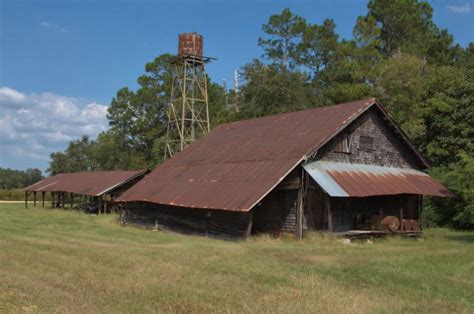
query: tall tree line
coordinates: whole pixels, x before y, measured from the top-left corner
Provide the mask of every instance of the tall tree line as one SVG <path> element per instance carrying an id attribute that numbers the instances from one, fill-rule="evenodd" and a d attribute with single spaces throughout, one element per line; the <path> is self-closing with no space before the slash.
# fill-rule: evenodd
<path id="1" fill-rule="evenodd" d="M 320 24 L 314 24 L 286 9 L 270 17 L 262 27 L 264 35 L 258 42 L 263 54 L 242 67 L 241 72 L 244 81 L 239 98 L 239 111 L 225 108 L 224 91 L 220 85 L 209 82 L 209 102 L 211 123 L 215 126 L 219 123 L 327 105 L 371 97 L 379 99 L 432 165 L 431 174 L 442 181 L 460 197 L 449 200 L 429 200 L 425 207 L 425 216 L 431 224 L 447 224 L 463 227 L 474 227 L 474 125 L 474 42 L 465 49 L 455 43 L 450 33 L 434 24 L 432 7 L 427 1 L 407 0 L 386 1 L 373 0 L 368 3 L 367 15 L 358 17 L 351 39 L 343 39 L 337 34 L 334 20 L 326 19 Z M 50 172 L 122 169 L 153 167 L 162 162 L 166 121 L 165 110 L 170 96 L 171 76 L 170 59 L 174 57 L 165 53 L 146 65 L 144 74 L 138 78 L 139 89 L 133 91 L 125 87 L 118 91 L 109 108 L 110 129 L 92 140 L 85 137 L 71 142 L 66 150 L 51 155 Z"/>
<path id="2" fill-rule="evenodd" d="M 16 189 L 25 187 L 37 182 L 44 178 L 40 169 L 35 168 L 31 168 L 24 171 L 10 169 L 10 168 L 0 168 L 0 189 Z"/>

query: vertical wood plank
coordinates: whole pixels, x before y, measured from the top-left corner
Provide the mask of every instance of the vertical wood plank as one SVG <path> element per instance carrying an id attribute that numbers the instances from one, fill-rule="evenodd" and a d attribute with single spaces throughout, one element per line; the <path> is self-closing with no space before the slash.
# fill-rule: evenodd
<path id="1" fill-rule="evenodd" d="M 25 208 L 28 208 L 28 191 L 25 191 Z"/>
<path id="2" fill-rule="evenodd" d="M 42 196 L 42 206 L 44 209 L 45 203 L 45 192 L 41 192 Z"/>
<path id="3" fill-rule="evenodd" d="M 33 204 L 35 208 L 36 206 L 36 197 L 37 193 L 35 190 L 33 193 Z"/>

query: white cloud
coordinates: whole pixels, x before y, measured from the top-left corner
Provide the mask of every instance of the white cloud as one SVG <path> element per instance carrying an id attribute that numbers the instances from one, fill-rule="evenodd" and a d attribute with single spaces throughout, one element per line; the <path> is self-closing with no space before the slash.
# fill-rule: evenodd
<path id="1" fill-rule="evenodd" d="M 447 8 L 451 11 L 455 13 L 462 14 L 469 14 L 471 11 L 471 7 L 470 3 L 467 3 L 467 2 L 463 4 L 448 5 Z"/>
<path id="2" fill-rule="evenodd" d="M 58 24 L 52 22 L 46 21 L 41 21 L 39 25 L 44 28 L 47 29 L 58 32 L 66 33 L 67 31 L 67 29 Z"/>
<path id="3" fill-rule="evenodd" d="M 28 94 L 6 87 L 0 87 L 0 164 L 13 168 L 23 169 L 29 167 L 38 167 L 44 170 L 47 167 L 50 153 L 64 150 L 68 142 L 78 138 L 83 135 L 95 136 L 108 128 L 107 113 L 107 106 L 97 103 L 85 103 L 73 98 L 50 93 Z"/>
<path id="4" fill-rule="evenodd" d="M 7 87 L 1 87 L 0 90 L 0 106 L 6 106 L 8 105 L 13 107 L 18 105 L 19 104 L 20 104 L 26 100 L 26 96 L 23 94 L 15 90 L 11 89 Z"/>

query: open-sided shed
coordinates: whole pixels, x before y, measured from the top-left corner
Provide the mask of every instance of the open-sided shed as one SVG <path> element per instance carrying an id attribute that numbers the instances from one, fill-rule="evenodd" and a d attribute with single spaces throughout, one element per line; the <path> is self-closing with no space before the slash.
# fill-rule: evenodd
<path id="1" fill-rule="evenodd" d="M 61 173 L 44 179 L 23 189 L 25 192 L 25 206 L 28 207 L 28 194 L 33 192 L 33 202 L 36 207 L 37 193 L 41 193 L 42 198 L 41 202 L 44 208 L 45 193 L 50 192 L 52 196 L 52 207 L 64 207 L 67 194 L 72 208 L 74 201 L 74 197 L 78 195 L 83 197 L 83 202 L 91 201 L 93 200 L 97 202 L 99 212 L 107 212 L 108 206 L 114 199 L 141 179 L 149 171 L 145 170 L 122 171 L 97 171 L 69 173 Z"/>

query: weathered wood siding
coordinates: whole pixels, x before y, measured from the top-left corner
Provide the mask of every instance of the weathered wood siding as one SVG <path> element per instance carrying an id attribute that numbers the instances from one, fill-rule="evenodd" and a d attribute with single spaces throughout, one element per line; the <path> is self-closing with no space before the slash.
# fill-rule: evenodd
<path id="1" fill-rule="evenodd" d="M 315 159 L 329 161 L 366 164 L 381 166 L 420 169 L 420 163 L 416 155 L 411 151 L 407 145 L 387 123 L 378 109 L 372 108 L 357 119 L 342 132 L 318 151 Z M 399 216 L 400 208 L 404 208 L 404 217 L 410 219 L 418 219 L 418 195 L 400 195 L 398 196 L 383 196 L 360 198 L 330 198 L 332 227 L 334 232 L 346 231 L 356 227 L 364 227 L 354 225 L 354 219 L 355 215 L 363 216 L 367 226 L 371 216 L 379 214 Z M 330 197 L 318 188 L 316 183 L 311 180 L 311 188 L 305 209 L 305 216 L 309 219 L 307 223 L 308 229 L 323 230 L 328 229 L 327 206 L 324 202 Z M 341 152 L 341 141 L 345 134 L 351 134 L 350 148 L 348 152 Z"/>
<path id="2" fill-rule="evenodd" d="M 269 233 L 277 235 L 283 232 L 286 233 L 295 233 L 296 229 L 296 213 L 298 190 L 301 185 L 301 167 L 297 167 L 271 192 L 253 209 L 254 213 L 253 226 L 253 233 Z"/>
<path id="3" fill-rule="evenodd" d="M 356 163 L 405 168 L 419 168 L 419 163 L 414 153 L 408 148 L 406 143 L 400 139 L 392 128 L 389 127 L 376 108 L 372 108 L 357 119 L 341 133 L 323 147 L 318 153 L 316 159 L 330 161 Z M 337 144 L 346 132 L 352 133 L 352 139 L 350 149 L 350 153 L 346 153 L 335 151 Z M 373 137 L 373 148 L 364 147 L 364 139 Z"/>
<path id="4" fill-rule="evenodd" d="M 153 228 L 169 230 L 190 234 L 195 234 L 216 236 L 223 237 L 244 237 L 248 235 L 251 224 L 251 217 L 252 213 L 230 212 L 213 210 L 185 208 L 181 207 L 165 206 L 157 204 L 142 202 L 131 202 L 125 204 L 121 219 L 122 224 L 128 224 L 139 225 L 148 228 Z"/>

